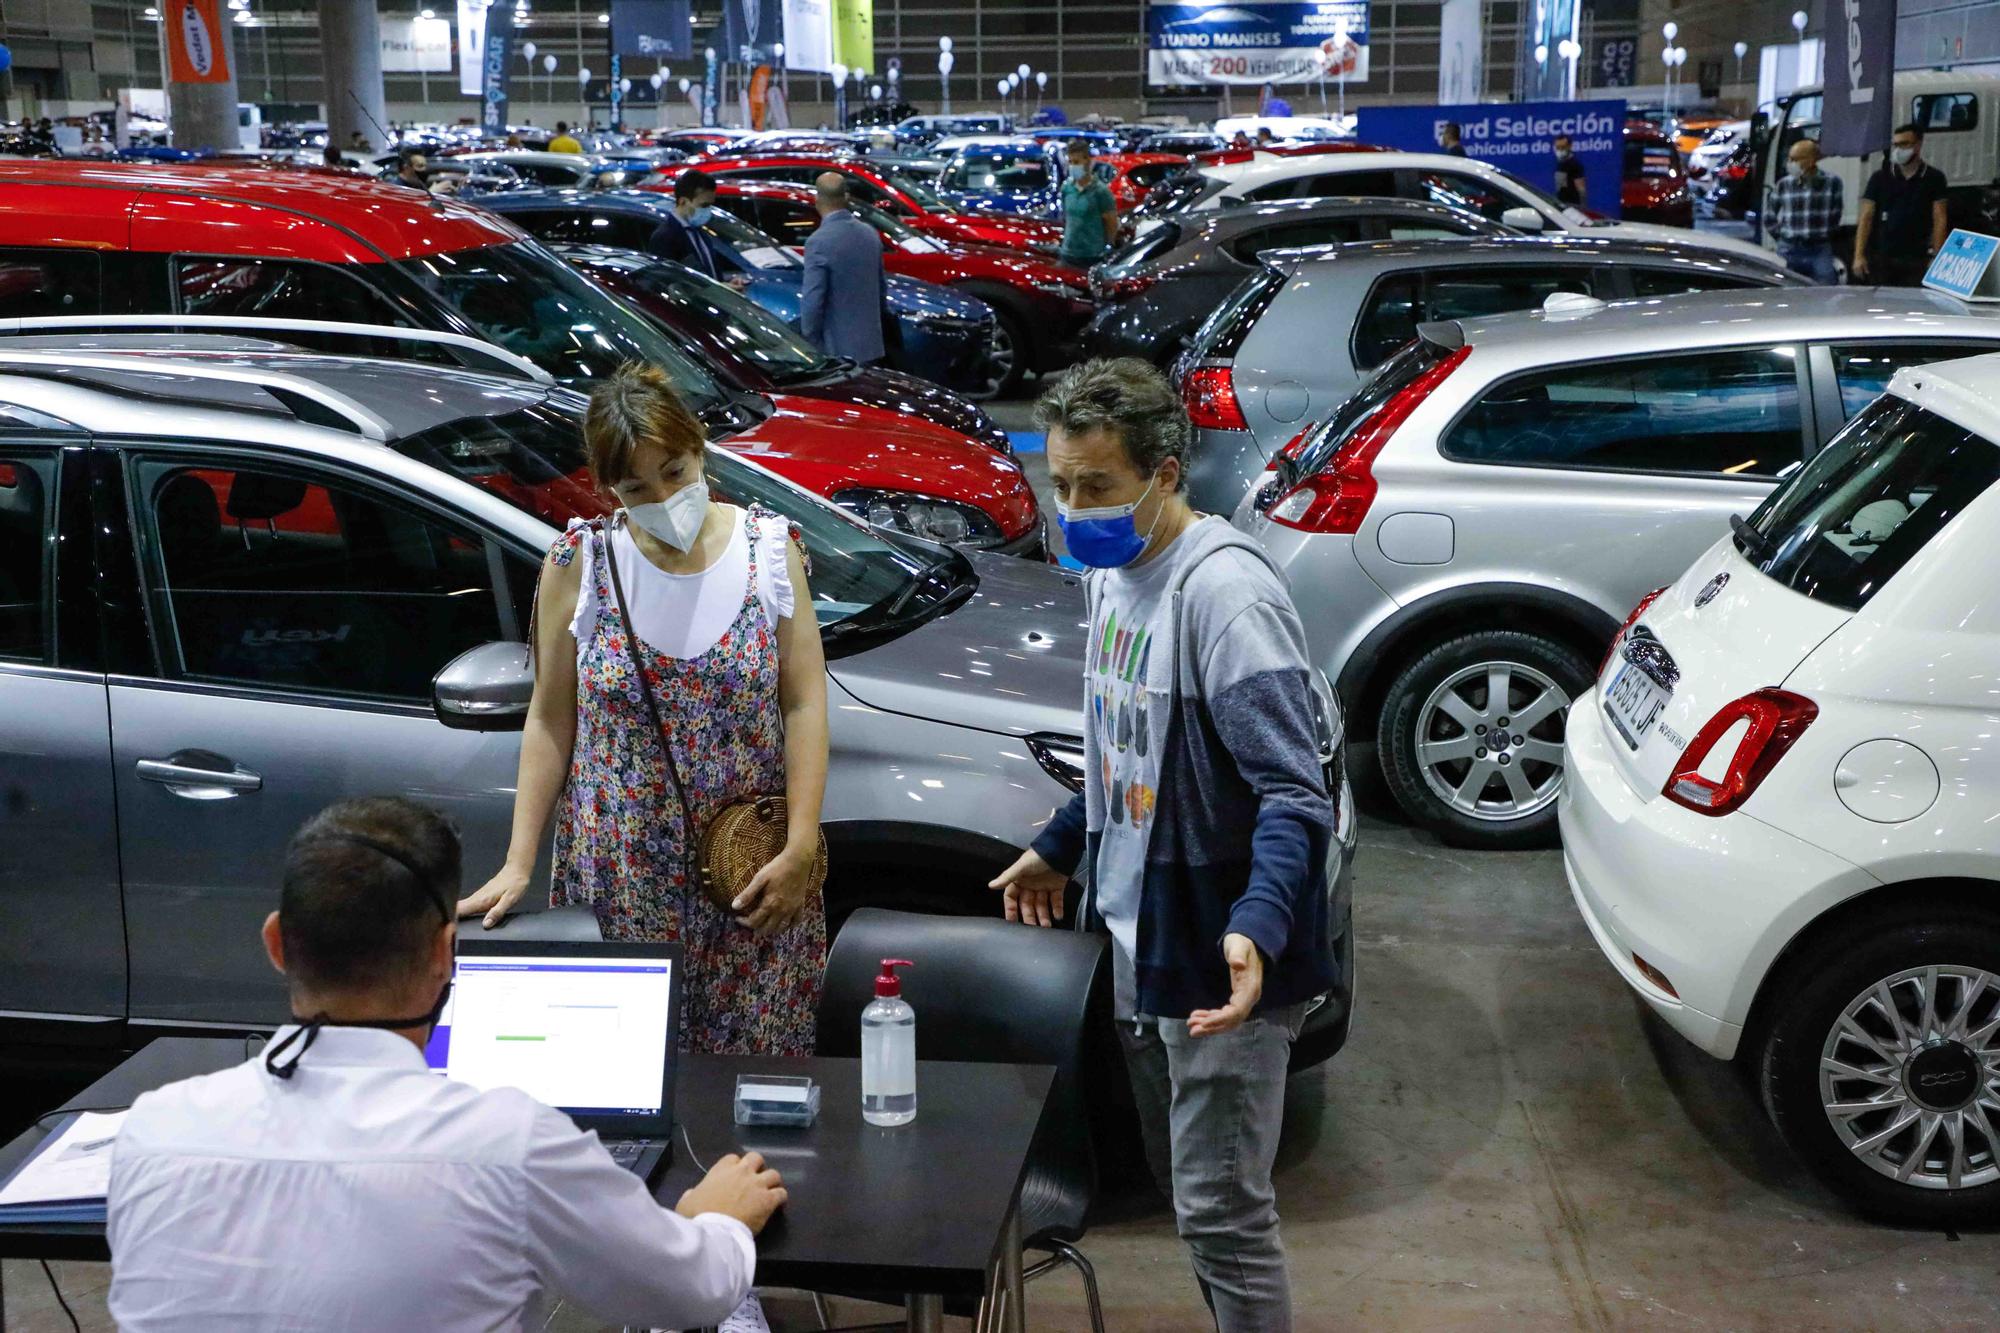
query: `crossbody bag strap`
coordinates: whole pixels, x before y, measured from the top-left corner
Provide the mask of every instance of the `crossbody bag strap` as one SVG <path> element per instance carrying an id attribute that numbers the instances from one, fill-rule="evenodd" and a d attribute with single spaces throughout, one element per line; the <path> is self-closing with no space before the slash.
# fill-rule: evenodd
<path id="1" fill-rule="evenodd" d="M 698 852 L 692 812 L 672 751 L 671 739 L 666 733 L 646 671 L 638 653 L 639 638 L 628 610 L 616 561 L 611 531 L 607 528 L 604 534 L 603 548 L 616 605 L 627 636 L 628 654 L 631 658 L 645 707 L 665 756 L 667 769 L 683 812 L 687 844 L 684 850 L 691 865 L 696 862 Z"/>

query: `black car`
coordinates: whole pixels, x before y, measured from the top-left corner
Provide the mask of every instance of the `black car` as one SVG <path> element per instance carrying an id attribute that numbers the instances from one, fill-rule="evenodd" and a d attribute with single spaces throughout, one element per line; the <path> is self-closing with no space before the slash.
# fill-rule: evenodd
<path id="1" fill-rule="evenodd" d="M 916 415 L 988 444 L 1005 455 L 1014 452 L 1009 437 L 982 408 L 949 390 L 905 372 L 826 355 L 790 326 L 726 284 L 645 252 L 587 244 L 555 244 L 550 247 L 559 255 L 679 334 L 723 377 L 752 392 L 776 393 L 856 404 Z"/>
<path id="2" fill-rule="evenodd" d="M 1163 367 L 1170 366 L 1201 324 L 1258 266 L 1257 255 L 1273 250 L 1358 241 L 1509 235 L 1508 229 L 1470 212 L 1414 201 L 1362 197 L 1357 199 L 1284 201 L 1250 207 L 1159 218 L 1143 223 L 1136 237 L 1091 271 L 1092 290 L 1101 307 L 1082 337 L 1087 355 L 1136 356 Z"/>

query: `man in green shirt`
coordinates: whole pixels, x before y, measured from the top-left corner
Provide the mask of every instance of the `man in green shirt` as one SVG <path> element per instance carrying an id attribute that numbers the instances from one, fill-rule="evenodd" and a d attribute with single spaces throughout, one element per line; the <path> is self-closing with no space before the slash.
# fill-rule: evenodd
<path id="1" fill-rule="evenodd" d="M 1107 256 L 1119 232 L 1115 201 L 1108 187 L 1094 174 L 1088 142 L 1078 139 L 1069 144 L 1066 155 L 1068 172 L 1060 191 L 1063 220 L 1063 235 L 1059 256 L 1063 262 L 1086 268 Z"/>

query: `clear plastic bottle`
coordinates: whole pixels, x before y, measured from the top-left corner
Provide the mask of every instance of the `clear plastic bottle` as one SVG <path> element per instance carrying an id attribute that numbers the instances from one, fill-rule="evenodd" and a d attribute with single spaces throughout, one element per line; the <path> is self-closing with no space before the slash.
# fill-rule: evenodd
<path id="1" fill-rule="evenodd" d="M 900 996 L 902 984 L 893 969 L 912 965 L 908 960 L 885 959 L 876 981 L 876 999 L 865 1008 L 861 1016 L 862 1082 L 863 1119 L 876 1126 L 900 1126 L 916 1118 L 916 1057 L 915 1012 Z"/>

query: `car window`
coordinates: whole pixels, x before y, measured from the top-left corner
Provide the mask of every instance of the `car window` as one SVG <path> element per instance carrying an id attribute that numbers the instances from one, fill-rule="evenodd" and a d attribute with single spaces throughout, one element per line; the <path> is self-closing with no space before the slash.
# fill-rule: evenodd
<path id="1" fill-rule="evenodd" d="M 1851 419 L 1886 390 L 1895 372 L 1906 366 L 1953 360 L 1995 350 L 1994 345 L 1939 343 L 1883 343 L 1836 344 L 1832 349 L 1834 368 L 1841 399 L 1843 417 Z"/>
<path id="2" fill-rule="evenodd" d="M 1423 322 L 1422 287 L 1420 274 L 1398 274 L 1380 280 L 1369 293 L 1356 332 L 1354 350 L 1355 364 L 1358 369 L 1372 369 L 1415 337 L 1418 325 Z"/>
<path id="3" fill-rule="evenodd" d="M 659 223 L 651 216 L 605 210 L 591 210 L 587 216 L 587 229 L 577 239 L 584 242 L 613 246 L 628 249 L 646 250 Z"/>
<path id="4" fill-rule="evenodd" d="M 581 173 L 574 168 L 536 163 L 523 163 L 517 161 L 506 164 L 538 184 L 551 187 L 562 187 L 578 185 Z"/>
<path id="5" fill-rule="evenodd" d="M 507 209 L 504 216 L 539 239 L 561 243 L 585 243 L 594 240 L 589 217 L 580 211 L 547 209 Z"/>
<path id="6" fill-rule="evenodd" d="M 710 330 L 733 354 L 753 363 L 778 382 L 802 380 L 826 373 L 831 363 L 826 355 L 789 326 L 726 284 L 675 264 L 652 264 L 623 272 L 623 278 Z"/>
<path id="7" fill-rule="evenodd" d="M 1633 286 L 1634 296 L 1638 298 L 1662 297 L 1702 291 L 1732 290 L 1769 285 L 1763 281 L 1702 270 L 1688 266 L 1676 266 L 1667 268 L 1635 267 L 1625 269 Z"/>
<path id="8" fill-rule="evenodd" d="M 49 650 L 48 615 L 54 540 L 55 461 L 50 457 L 0 448 L 0 660 L 39 662 L 45 660 Z"/>
<path id="9" fill-rule="evenodd" d="M 1246 262 L 1253 261 L 1258 254 L 1268 250 L 1362 240 L 1362 222 L 1354 217 L 1297 222 L 1264 228 L 1237 238 L 1230 246 L 1231 253 L 1237 258 Z"/>
<path id="10" fill-rule="evenodd" d="M 1450 429 L 1441 446 L 1449 457 L 1471 462 L 1640 471 L 1773 477 L 1798 464 L 1802 453 L 1801 420 L 1794 349 L 1781 347 L 1676 355 L 1562 368 L 1515 377 L 1497 384 Z"/>
<path id="11" fill-rule="evenodd" d="M 752 223 L 787 246 L 803 246 L 820 221 L 815 209 L 804 203 L 775 199 L 740 200 L 750 206 Z"/>
<path id="12" fill-rule="evenodd" d="M 1911 121 L 1927 132 L 1972 130 L 1978 126 L 1979 103 L 1977 95 L 1969 92 L 1916 94 L 1912 99 Z"/>
<path id="13" fill-rule="evenodd" d="M 1407 197 L 1474 212 L 1491 220 L 1498 221 L 1507 208 L 1519 203 L 1490 183 L 1470 175 L 1452 172 L 1421 172 L 1415 174 L 1412 188 L 1404 192 Z"/>
<path id="14" fill-rule="evenodd" d="M 1761 539 L 1735 537 L 1740 552 L 1762 571 L 1796 593 L 1852 611 L 1857 610 L 1971 502 L 2000 479 L 2000 450 L 1990 441 L 1893 395 L 1869 405 L 1788 484 L 1769 497 L 1749 519 Z"/>
<path id="15" fill-rule="evenodd" d="M 1243 281 L 1199 327 L 1190 345 L 1189 356 L 1192 360 L 1233 357 L 1271 302 L 1286 285 L 1286 275 L 1273 268 L 1260 268 L 1257 273 Z"/>
<path id="16" fill-rule="evenodd" d="M 1251 189 L 1240 196 L 1242 200 L 1257 201 L 1265 201 L 1295 197 L 1295 192 L 1300 182 L 1296 179 L 1284 179 Z"/>
<path id="17" fill-rule="evenodd" d="M 464 650 L 497 639 L 522 637 L 510 601 L 505 632 L 486 539 L 332 475 L 243 466 L 225 458 L 206 464 L 143 458 L 136 465 L 141 534 L 162 658 L 171 677 L 259 688 L 418 704 L 427 703 L 434 673 Z"/>
<path id="18" fill-rule="evenodd" d="M 99 258 L 94 252 L 83 250 L 45 250 L 0 248 L 0 318 L 27 318 L 100 313 L 102 306 Z"/>
<path id="19" fill-rule="evenodd" d="M 1391 170 L 1328 172 L 1298 179 L 1295 194 L 1299 197 L 1395 197 L 1399 194 L 1396 173 Z"/>
<path id="20" fill-rule="evenodd" d="M 1471 226 L 1456 226 L 1441 222 L 1411 223 L 1390 221 L 1386 226 L 1385 237 L 1392 240 L 1414 240 L 1445 239 L 1474 234 Z"/>
<path id="21" fill-rule="evenodd" d="M 360 280 L 330 266 L 302 261 L 244 258 L 206 258 L 177 256 L 173 263 L 179 311 L 186 314 L 303 319 L 398 325 L 409 323 L 393 303 Z"/>
<path id="22" fill-rule="evenodd" d="M 1001 152 L 997 153 L 963 153 L 953 160 L 941 177 L 940 187 L 947 190 L 973 191 L 992 190 L 1030 191 L 1048 189 L 1052 183 L 1046 160 L 1040 157 Z"/>
<path id="23" fill-rule="evenodd" d="M 1127 176 L 1134 184 L 1144 188 L 1150 188 L 1180 166 L 1176 163 L 1139 164 L 1128 171 Z"/>
<path id="24" fill-rule="evenodd" d="M 1416 335 L 1417 324 L 1432 320 L 1455 320 L 1536 308 L 1558 291 L 1595 295 L 1602 277 L 1594 267 L 1538 267 L 1493 265 L 1405 274 L 1383 279 L 1370 294 L 1357 329 L 1355 352 L 1357 368 L 1370 369 Z"/>

